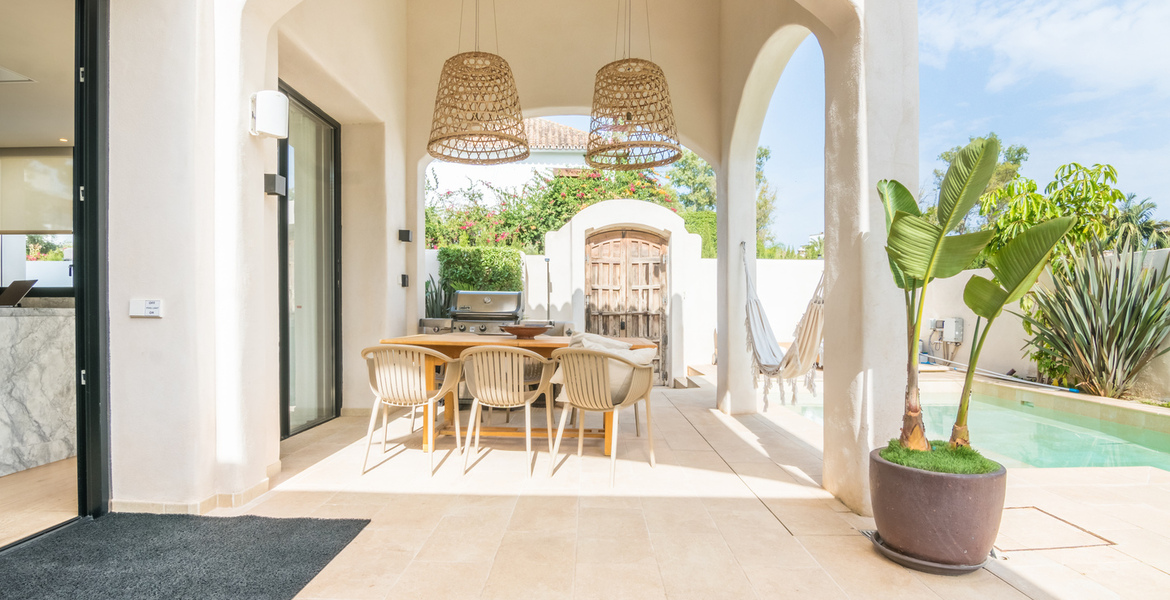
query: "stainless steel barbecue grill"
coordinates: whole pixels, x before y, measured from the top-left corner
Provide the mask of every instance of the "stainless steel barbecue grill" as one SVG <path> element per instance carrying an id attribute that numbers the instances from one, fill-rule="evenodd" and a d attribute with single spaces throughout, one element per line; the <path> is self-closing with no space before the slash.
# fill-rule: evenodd
<path id="1" fill-rule="evenodd" d="M 452 321 L 452 331 L 493 335 L 508 335 L 500 327 L 519 324 L 523 311 L 522 291 L 455 291 L 452 296 L 450 314 Z"/>

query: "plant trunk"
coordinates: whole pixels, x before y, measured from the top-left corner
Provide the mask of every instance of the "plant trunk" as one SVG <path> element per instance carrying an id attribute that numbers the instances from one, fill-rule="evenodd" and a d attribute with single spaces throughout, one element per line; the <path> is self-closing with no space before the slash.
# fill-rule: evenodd
<path id="1" fill-rule="evenodd" d="M 901 445 L 906 448 L 916 450 L 927 451 L 931 449 L 925 431 L 919 394 L 918 381 L 918 367 L 916 362 L 908 362 L 907 383 L 905 405 L 905 411 L 900 439 Z"/>
<path id="2" fill-rule="evenodd" d="M 981 333 L 979 327 L 980 319 L 977 318 L 972 340 L 979 339 L 972 347 L 966 373 L 964 385 L 960 398 L 960 403 L 956 419 L 948 445 L 952 448 L 961 446 L 970 447 L 969 433 L 967 425 L 970 398 L 973 391 L 973 381 L 977 364 L 990 327 L 994 320 L 989 318 Z"/>

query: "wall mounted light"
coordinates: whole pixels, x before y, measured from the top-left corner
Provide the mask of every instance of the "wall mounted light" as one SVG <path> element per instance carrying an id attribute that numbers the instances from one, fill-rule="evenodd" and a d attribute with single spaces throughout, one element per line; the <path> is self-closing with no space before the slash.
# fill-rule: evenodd
<path id="1" fill-rule="evenodd" d="M 399 229 L 398 232 L 398 240 L 401 242 L 413 242 L 413 234 L 412 230 L 406 229 Z"/>
<path id="2" fill-rule="evenodd" d="M 288 125 L 289 101 L 286 95 L 278 91 L 265 90 L 252 94 L 251 99 L 251 123 L 249 132 L 253 135 L 284 139 L 288 137 Z"/>
<path id="3" fill-rule="evenodd" d="M 401 287 L 409 287 L 409 275 L 405 274 L 401 274 Z"/>
<path id="4" fill-rule="evenodd" d="M 287 196 L 287 181 L 285 177 L 277 174 L 264 174 L 265 188 L 265 194 L 270 195 Z"/>

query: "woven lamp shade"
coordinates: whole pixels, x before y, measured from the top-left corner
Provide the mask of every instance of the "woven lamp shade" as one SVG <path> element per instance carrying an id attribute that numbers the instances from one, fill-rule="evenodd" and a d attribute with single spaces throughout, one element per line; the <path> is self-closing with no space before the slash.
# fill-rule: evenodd
<path id="1" fill-rule="evenodd" d="M 650 61 L 634 58 L 625 58 L 608 64 L 601 68 L 596 75 L 588 148 L 586 155 L 586 162 L 594 168 L 616 170 L 640 170 L 670 164 L 682 157 L 666 78 L 660 67 Z"/>
<path id="2" fill-rule="evenodd" d="M 485 52 L 466 52 L 455 55 L 446 61 L 441 72 L 435 107 L 431 133 L 427 148 L 430 155 L 440 160 L 469 164 L 488 165 L 518 161 L 529 157 L 529 147 L 523 124 L 518 94 L 510 67 L 501 56 Z"/>

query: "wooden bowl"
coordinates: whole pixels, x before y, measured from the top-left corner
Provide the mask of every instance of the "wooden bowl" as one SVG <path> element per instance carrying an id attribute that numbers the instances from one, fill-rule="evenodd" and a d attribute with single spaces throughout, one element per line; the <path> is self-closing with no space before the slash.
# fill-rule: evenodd
<path id="1" fill-rule="evenodd" d="M 512 325 L 508 326 L 502 326 L 501 329 L 508 333 L 515 335 L 517 339 L 534 339 L 537 335 L 541 335 L 548 331 L 551 327 L 547 325 Z"/>

